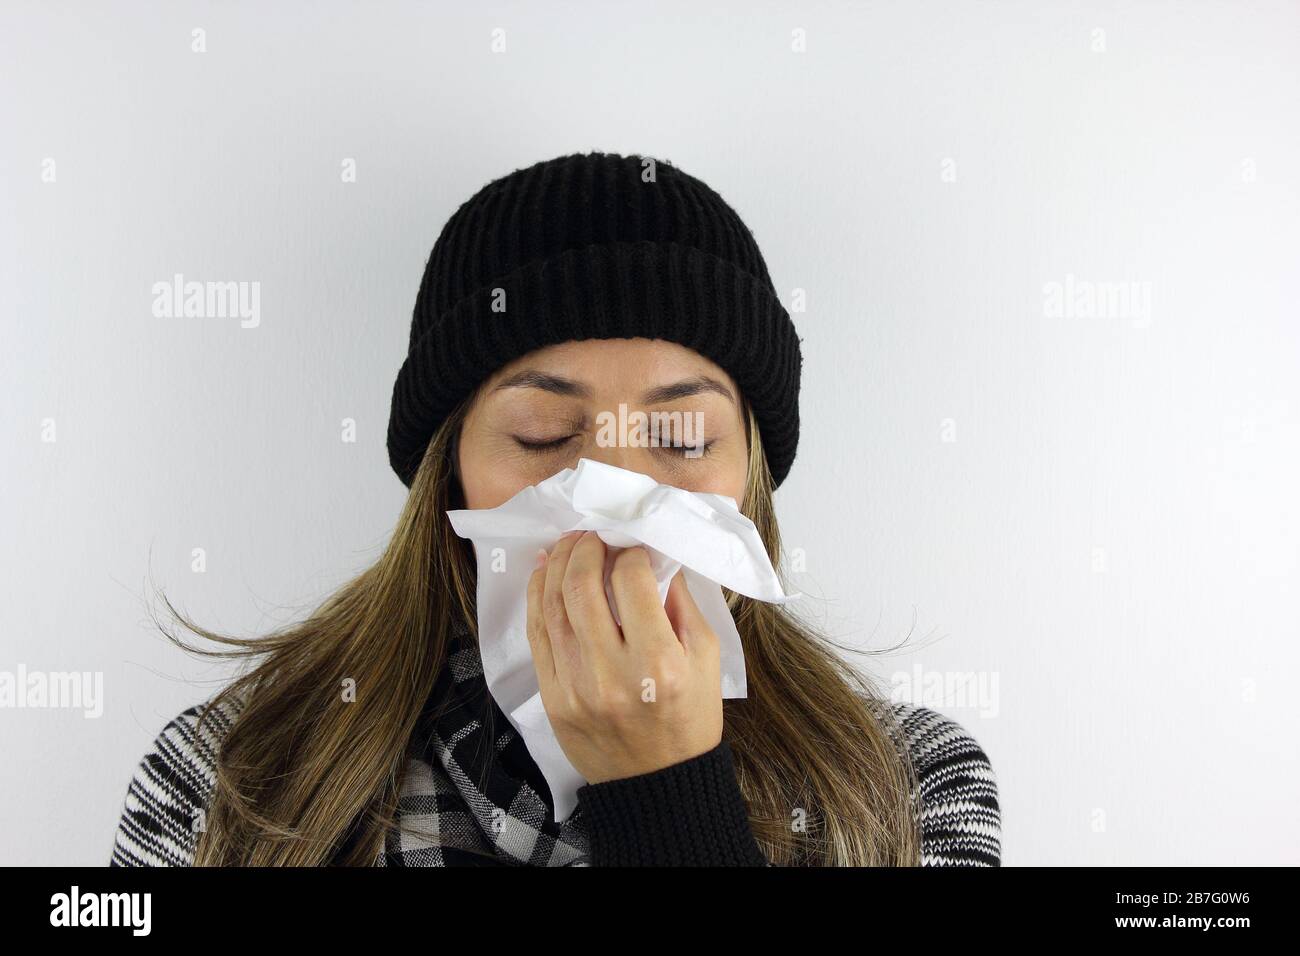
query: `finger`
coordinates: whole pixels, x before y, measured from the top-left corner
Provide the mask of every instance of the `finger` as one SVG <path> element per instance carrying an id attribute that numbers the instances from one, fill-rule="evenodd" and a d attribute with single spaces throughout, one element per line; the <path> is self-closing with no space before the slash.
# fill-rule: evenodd
<path id="1" fill-rule="evenodd" d="M 557 667 L 543 612 L 543 599 L 546 574 L 546 551 L 539 548 L 537 564 L 528 581 L 526 629 L 530 647 L 538 678 L 539 687 L 545 688 L 554 683 L 557 677 Z"/>
<path id="2" fill-rule="evenodd" d="M 582 645 L 582 651 L 606 657 L 622 649 L 623 638 L 611 612 L 605 586 L 606 545 L 596 532 L 588 532 L 582 536 L 572 548 L 564 574 L 562 589 L 568 619 Z"/>
<path id="3" fill-rule="evenodd" d="M 668 621 L 648 553 L 644 547 L 637 546 L 625 549 L 616 556 L 610 575 L 611 586 L 623 626 L 623 636 L 630 648 L 642 650 L 652 649 L 656 645 L 676 641 Z"/>
<path id="4" fill-rule="evenodd" d="M 671 581 L 664 609 L 675 633 L 689 653 L 712 651 L 717 643 L 717 636 L 703 615 L 689 590 L 683 569 L 676 574 Z"/>
<path id="5" fill-rule="evenodd" d="M 582 531 L 565 533 L 552 548 L 546 566 L 542 606 L 544 618 L 553 649 L 563 658 L 569 660 L 581 652 L 575 645 L 575 636 L 567 616 L 562 589 L 563 577 L 569 554 Z"/>

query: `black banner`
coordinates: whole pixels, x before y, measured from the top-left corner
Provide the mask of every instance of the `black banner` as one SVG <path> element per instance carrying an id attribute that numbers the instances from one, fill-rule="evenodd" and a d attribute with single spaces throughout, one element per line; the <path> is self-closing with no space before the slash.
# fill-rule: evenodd
<path id="1" fill-rule="evenodd" d="M 917 941 L 1039 939 L 1045 931 L 1058 939 L 1123 938 L 1180 943 L 1197 938 L 1229 943 L 1258 928 L 1285 929 L 1280 912 L 1295 878 L 1288 868 L 1009 868 L 982 870 L 742 869 L 722 873 L 709 870 L 550 870 L 522 867 L 429 869 L 419 873 L 399 869 L 221 870 L 46 868 L 6 871 L 5 929 L 7 940 L 50 934 L 119 941 L 146 939 L 205 943 L 268 942 L 337 944 L 353 939 L 381 945 L 386 938 L 422 936 L 433 946 L 441 926 L 456 940 L 485 931 L 484 946 L 498 941 L 497 931 L 543 934 L 548 942 L 618 940 L 689 936 L 693 944 L 713 931 L 730 938 L 785 929 L 868 934 L 883 929 L 914 936 Z"/>

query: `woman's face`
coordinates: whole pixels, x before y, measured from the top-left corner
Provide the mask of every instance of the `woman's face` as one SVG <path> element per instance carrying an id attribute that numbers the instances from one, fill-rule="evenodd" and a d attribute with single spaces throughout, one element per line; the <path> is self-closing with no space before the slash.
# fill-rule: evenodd
<path id="1" fill-rule="evenodd" d="M 509 363 L 488 379 L 469 411 L 460 436 L 458 454 L 461 480 L 468 509 L 496 508 L 522 490 L 576 464 L 581 456 L 640 473 L 686 490 L 722 494 L 742 502 L 747 474 L 748 452 L 740 391 L 727 372 L 688 347 L 666 341 L 637 338 L 572 341 L 543 348 Z M 645 431 L 639 433 L 634 425 L 639 411 L 646 419 Z"/>

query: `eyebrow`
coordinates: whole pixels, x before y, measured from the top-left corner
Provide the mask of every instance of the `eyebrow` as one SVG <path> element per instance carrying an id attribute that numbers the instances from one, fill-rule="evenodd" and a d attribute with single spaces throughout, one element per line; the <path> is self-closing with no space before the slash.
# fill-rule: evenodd
<path id="1" fill-rule="evenodd" d="M 730 388 L 715 379 L 703 374 L 671 384 L 659 386 L 644 393 L 641 400 L 644 405 L 660 404 L 708 392 L 715 392 L 725 397 L 734 404 L 736 400 Z M 591 390 L 582 382 L 534 370 L 524 370 L 508 377 L 498 384 L 494 390 L 521 387 L 531 387 L 568 397 L 590 398 Z"/>

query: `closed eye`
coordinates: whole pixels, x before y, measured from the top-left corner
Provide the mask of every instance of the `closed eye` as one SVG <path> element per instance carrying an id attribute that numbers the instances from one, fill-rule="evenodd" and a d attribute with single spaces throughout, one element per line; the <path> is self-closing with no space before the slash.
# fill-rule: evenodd
<path id="1" fill-rule="evenodd" d="M 701 444 L 666 443 L 656 446 L 668 454 L 683 458 L 701 458 L 706 456 L 715 442 L 711 441 Z M 514 439 L 521 448 L 531 453 L 540 454 L 557 451 L 570 442 L 577 435 L 570 435 L 547 441 L 530 441 L 514 435 Z"/>
<path id="2" fill-rule="evenodd" d="M 575 436 L 569 435 L 553 440 L 537 442 L 538 441 L 531 441 L 515 436 L 515 440 L 519 446 L 527 451 L 534 453 L 543 453 L 556 450 L 566 444 Z"/>
<path id="3" fill-rule="evenodd" d="M 666 450 L 670 454 L 683 458 L 700 458 L 705 456 L 714 443 L 714 440 L 701 444 L 666 443 L 658 447 Z"/>

